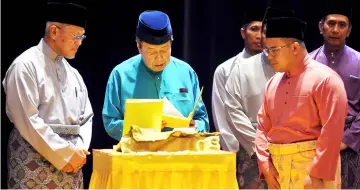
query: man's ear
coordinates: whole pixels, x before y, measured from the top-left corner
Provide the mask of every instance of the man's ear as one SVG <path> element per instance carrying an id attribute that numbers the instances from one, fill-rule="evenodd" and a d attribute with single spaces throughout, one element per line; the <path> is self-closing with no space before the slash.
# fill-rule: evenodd
<path id="1" fill-rule="evenodd" d="M 352 30 L 352 26 L 351 28 L 350 26 L 347 34 L 347 39 L 350 35 Z"/>
<path id="2" fill-rule="evenodd" d="M 323 34 L 324 30 L 324 24 L 321 20 L 318 24 L 318 26 L 321 36 Z"/>
<path id="3" fill-rule="evenodd" d="M 293 46 L 292 46 L 294 54 L 296 55 L 300 52 L 301 46 L 299 42 L 294 42 Z"/>
<path id="4" fill-rule="evenodd" d="M 142 45 L 140 41 L 138 40 L 136 40 L 136 45 L 139 53 L 141 54 L 142 52 Z"/>
<path id="5" fill-rule="evenodd" d="M 51 25 L 48 30 L 50 31 L 48 31 L 51 38 L 51 39 L 56 40 L 54 39 L 58 36 L 56 35 L 59 35 L 59 31 L 57 27 L 55 25 Z"/>
<path id="6" fill-rule="evenodd" d="M 245 40 L 245 29 L 242 27 L 240 31 L 241 35 L 243 40 Z"/>

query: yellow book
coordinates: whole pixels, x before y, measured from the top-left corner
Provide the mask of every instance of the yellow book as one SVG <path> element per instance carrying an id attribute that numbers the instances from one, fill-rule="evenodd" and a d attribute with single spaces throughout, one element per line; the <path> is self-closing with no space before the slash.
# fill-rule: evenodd
<path id="1" fill-rule="evenodd" d="M 166 123 L 165 127 L 176 128 L 188 128 L 192 119 L 203 90 L 202 88 L 195 104 L 191 113 L 186 118 L 168 101 L 166 97 L 163 99 L 128 99 L 126 100 L 124 117 L 123 136 L 129 132 L 132 125 L 142 128 L 147 128 L 151 129 L 155 131 L 161 132 L 162 124 L 162 120 Z"/>
<path id="2" fill-rule="evenodd" d="M 122 136 L 126 135 L 129 131 L 131 126 L 135 125 L 142 128 L 147 128 L 152 129 L 156 131 L 161 132 L 162 120 L 162 116 L 163 106 L 164 100 L 160 99 L 127 99 L 126 102 L 125 107 L 124 120 L 123 131 Z"/>

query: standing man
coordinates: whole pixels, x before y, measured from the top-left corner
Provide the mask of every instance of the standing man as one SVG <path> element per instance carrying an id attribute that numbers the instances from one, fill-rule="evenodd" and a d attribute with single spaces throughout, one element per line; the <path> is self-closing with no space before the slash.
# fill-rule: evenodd
<path id="1" fill-rule="evenodd" d="M 73 189 L 83 188 L 83 177 L 81 169 L 86 161 L 92 133 L 92 121 L 93 113 L 86 86 L 79 72 L 68 63 L 66 59 L 73 59 L 85 36 L 86 14 L 86 8 L 72 3 L 47 3 L 47 19 L 45 35 L 40 41 L 38 45 L 30 48 L 17 57 L 10 66 L 3 81 L 3 85 L 6 96 L 6 113 L 15 127 L 10 133 L 8 148 L 8 188 L 12 189 L 47 188 L 69 188 Z"/>
<path id="2" fill-rule="evenodd" d="M 328 66 L 339 74 L 344 83 L 347 95 L 348 105 L 348 113 L 345 122 L 344 136 L 340 147 L 341 153 L 341 160 L 342 188 L 349 189 L 360 189 L 360 53 L 357 51 L 346 45 L 346 38 L 350 35 L 352 27 L 351 22 L 351 16 L 352 12 L 351 7 L 344 2 L 344 4 L 338 4 L 329 8 L 324 18 L 320 21 L 319 26 L 320 34 L 322 34 L 324 40 L 324 44 L 310 54 L 312 58 L 319 62 Z"/>
<path id="3" fill-rule="evenodd" d="M 236 62 L 236 64 L 230 74 L 225 87 L 225 113 L 229 126 L 239 143 L 240 148 L 239 149 L 237 159 L 238 163 L 237 168 L 237 175 L 239 188 L 243 189 L 254 188 L 261 189 L 266 188 L 266 183 L 259 178 L 258 164 L 257 162 L 255 150 L 255 141 L 257 122 L 257 113 L 261 106 L 263 99 L 264 88 L 266 83 L 275 73 L 265 54 L 262 52 L 247 59 L 243 59 Z M 264 30 L 266 26 L 266 18 L 285 16 L 295 16 L 293 10 L 279 9 L 269 7 L 266 11 L 264 18 L 263 25 L 261 41 L 262 45 L 265 39 Z"/>
<path id="4" fill-rule="evenodd" d="M 140 14 L 136 32 L 136 44 L 140 55 L 134 56 L 118 65 L 114 68 L 110 75 L 107 85 L 103 110 L 103 120 L 105 129 L 109 135 L 116 140 L 120 140 L 123 131 L 125 101 L 130 98 L 155 99 L 161 99 L 165 97 L 179 110 L 182 115 L 187 116 L 191 112 L 200 93 L 198 77 L 189 64 L 176 58 L 171 56 L 171 47 L 173 39 L 173 35 L 170 20 L 167 14 L 157 10 L 153 11 L 146 11 Z M 194 119 L 191 123 L 196 126 L 197 132 L 209 132 L 209 124 L 207 111 L 201 98 L 194 113 Z"/>
<path id="5" fill-rule="evenodd" d="M 295 189 L 310 188 L 340 188 L 339 180 L 340 176 L 340 145 L 343 134 L 344 122 L 347 112 L 347 104 L 345 88 L 341 79 L 334 71 L 312 59 L 307 52 L 304 41 L 306 23 L 296 18 L 286 17 L 267 19 L 266 32 L 266 38 L 264 46 L 264 50 L 276 73 L 266 84 L 263 103 L 258 114 L 258 127 L 255 141 L 260 172 L 266 179 L 269 188 Z"/>
<path id="6" fill-rule="evenodd" d="M 238 141 L 232 132 L 226 119 L 224 102 L 225 96 L 225 84 L 230 73 L 233 67 L 238 60 L 244 59 L 259 53 L 263 50 L 262 49 L 260 43 L 260 33 L 262 24 L 262 20 L 263 16 L 265 10 L 259 8 L 250 10 L 244 14 L 244 18 L 242 22 L 241 35 L 244 40 L 244 48 L 242 52 L 226 61 L 218 66 L 215 71 L 213 80 L 212 99 L 212 112 L 214 120 L 215 127 L 217 131 L 221 133 L 220 140 L 222 149 L 226 151 L 237 152 L 239 149 L 239 143 Z"/>

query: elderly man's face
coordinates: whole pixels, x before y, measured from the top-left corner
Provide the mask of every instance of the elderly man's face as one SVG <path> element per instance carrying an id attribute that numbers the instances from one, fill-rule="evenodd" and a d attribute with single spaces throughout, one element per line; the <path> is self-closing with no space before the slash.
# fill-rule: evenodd
<path id="1" fill-rule="evenodd" d="M 56 27 L 56 34 L 54 38 L 55 40 L 55 45 L 57 50 L 59 54 L 69 59 L 71 59 L 75 58 L 75 54 L 77 53 L 78 49 L 82 43 L 82 42 L 85 37 L 84 32 L 85 34 L 85 29 L 81 27 L 72 25 L 60 24 L 62 25 L 54 25 L 50 27 Z"/>
<path id="2" fill-rule="evenodd" d="M 137 42 L 137 46 L 140 54 L 141 54 L 146 65 L 150 70 L 157 72 L 161 71 L 169 64 L 171 53 L 171 42 L 170 40 L 165 43 L 160 45 L 155 45 L 144 42 Z"/>

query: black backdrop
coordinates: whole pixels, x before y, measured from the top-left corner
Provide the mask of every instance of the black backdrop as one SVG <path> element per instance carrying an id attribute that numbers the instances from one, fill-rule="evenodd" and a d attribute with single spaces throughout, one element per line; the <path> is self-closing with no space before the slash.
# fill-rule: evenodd
<path id="1" fill-rule="evenodd" d="M 143 10 L 156 9 L 166 12 L 170 17 L 174 33 L 174 41 L 172 49 L 172 55 L 188 62 L 198 74 L 200 85 L 204 87 L 203 98 L 210 118 L 211 131 L 214 131 L 211 113 L 211 90 L 214 70 L 222 62 L 240 52 L 244 46 L 240 34 L 240 23 L 244 11 L 249 4 L 254 3 L 294 9 L 297 15 L 308 23 L 306 45 L 310 52 L 323 43 L 317 27 L 325 0 L 316 0 L 317 6 L 310 0 L 274 0 L 270 1 L 262 0 L 180 0 L 176 1 L 152 0 L 125 1 L 113 0 L 82 0 L 83 4 L 89 7 L 91 11 L 86 32 L 87 37 L 80 48 L 75 59 L 69 61 L 82 74 L 89 91 L 89 95 L 95 114 L 91 149 L 110 148 L 117 143 L 106 134 L 103 125 L 101 115 L 107 79 L 112 69 L 122 61 L 136 54 L 137 52 L 134 35 L 138 17 Z M 2 2 L 2 26 L 1 35 L 2 39 L 1 64 L 1 80 L 3 80 L 5 72 L 15 57 L 31 46 L 36 45 L 43 35 L 45 27 L 44 16 L 41 11 L 45 0 L 30 1 L 6 0 Z M 13 126 L 9 121 L 5 113 L 5 97 L 3 89 L 1 88 L 1 177 L 1 188 L 6 188 L 7 165 L 6 160 L 6 149 L 9 133 Z M 355 34 L 359 31 L 357 21 L 358 16 L 355 11 L 353 26 L 353 32 L 348 41 L 349 45 L 356 49 L 360 49 L 360 45 L 355 43 L 360 39 Z M 84 172 L 85 188 L 88 188 L 92 167 L 92 159 L 90 155 L 83 170 Z"/>

